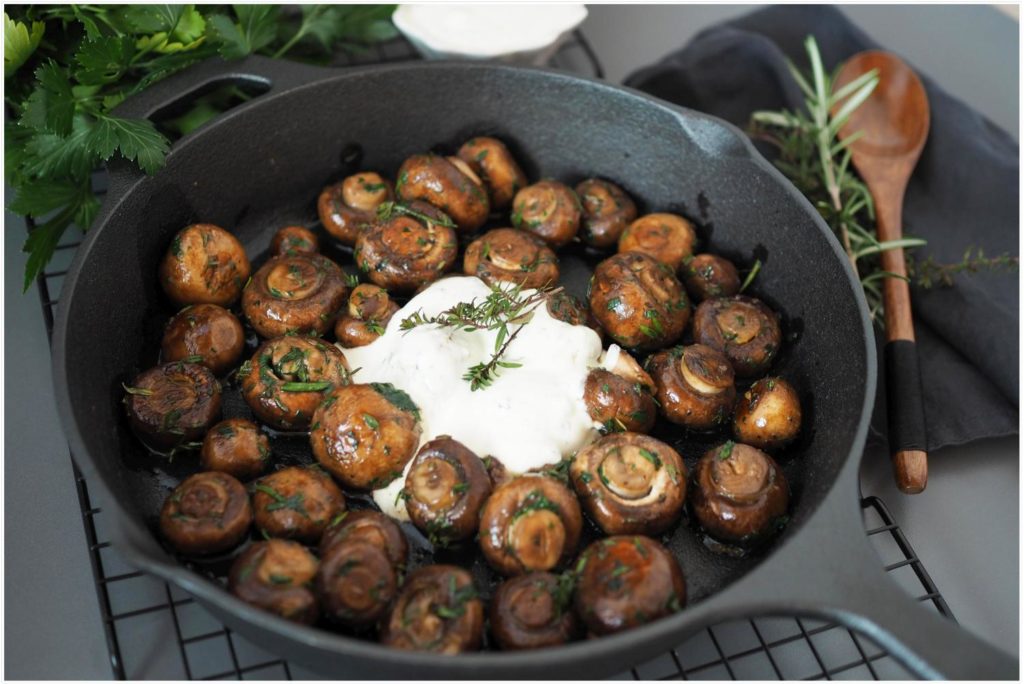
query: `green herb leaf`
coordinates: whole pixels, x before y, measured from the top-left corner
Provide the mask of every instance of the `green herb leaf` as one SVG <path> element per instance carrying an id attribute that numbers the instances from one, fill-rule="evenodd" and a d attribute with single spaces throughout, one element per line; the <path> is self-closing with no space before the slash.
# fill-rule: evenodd
<path id="1" fill-rule="evenodd" d="M 124 73 L 134 52 L 134 43 L 128 35 L 119 37 L 106 37 L 83 41 L 75 54 L 74 59 L 78 66 L 74 73 L 77 80 L 84 84 L 107 84 L 118 80 Z"/>
<path id="2" fill-rule="evenodd" d="M 395 387 L 389 383 L 371 383 L 371 387 L 398 409 L 411 413 L 419 420 L 420 418 L 420 413 L 418 408 L 409 395 L 402 390 Z"/>
<path id="3" fill-rule="evenodd" d="M 317 382 L 291 382 L 283 383 L 280 387 L 283 391 L 290 392 L 321 392 L 333 387 L 333 383 L 326 381 L 321 381 Z"/>
<path id="4" fill-rule="evenodd" d="M 10 77 L 32 56 L 44 35 L 45 23 L 32 21 L 31 28 L 23 23 L 11 19 L 5 11 L 4 16 L 4 57 L 5 79 Z"/>
<path id="5" fill-rule="evenodd" d="M 52 58 L 37 68 L 35 72 L 37 86 L 27 102 L 20 120 L 21 124 L 40 131 L 48 131 L 63 138 L 71 133 L 75 111 L 75 100 L 67 73 Z"/>
<path id="6" fill-rule="evenodd" d="M 89 149 L 102 159 L 109 159 L 116 149 L 127 159 L 136 162 L 142 170 L 149 174 L 154 173 L 162 167 L 170 144 L 166 137 L 157 131 L 153 123 L 147 120 L 125 119 L 104 114 L 98 121 L 96 126 L 89 138 Z"/>
<path id="7" fill-rule="evenodd" d="M 277 38 L 279 7 L 272 5 L 234 5 L 233 7 L 237 22 L 224 15 L 214 15 L 208 20 L 211 31 L 218 44 L 218 49 L 222 56 L 228 59 L 242 58 L 271 44 Z"/>

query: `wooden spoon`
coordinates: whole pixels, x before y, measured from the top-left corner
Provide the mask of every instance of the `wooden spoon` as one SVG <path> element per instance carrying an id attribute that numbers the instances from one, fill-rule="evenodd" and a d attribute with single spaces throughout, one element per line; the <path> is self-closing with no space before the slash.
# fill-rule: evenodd
<path id="1" fill-rule="evenodd" d="M 913 70 L 896 55 L 879 51 L 869 51 L 855 54 L 843 65 L 834 87 L 839 88 L 872 69 L 878 69 L 879 83 L 867 100 L 855 110 L 839 134 L 840 139 L 862 130 L 862 135 L 850 145 L 852 161 L 874 198 L 878 236 L 882 242 L 902 238 L 902 212 L 904 193 L 928 135 L 930 120 L 929 104 L 925 90 Z M 922 492 L 927 484 L 926 436 L 919 368 L 914 335 L 909 288 L 905 280 L 888 276 L 883 282 L 884 306 L 887 341 L 885 349 L 889 442 L 897 484 L 901 491 L 910 494 Z M 880 255 L 883 270 L 906 276 L 904 252 L 902 248 L 883 251 Z"/>

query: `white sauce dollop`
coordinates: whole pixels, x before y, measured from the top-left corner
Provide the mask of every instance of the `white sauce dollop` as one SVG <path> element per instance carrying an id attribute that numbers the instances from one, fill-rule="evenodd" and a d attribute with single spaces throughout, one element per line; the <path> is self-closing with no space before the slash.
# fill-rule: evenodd
<path id="1" fill-rule="evenodd" d="M 502 360 L 523 364 L 519 368 L 501 369 L 491 385 L 473 392 L 463 376 L 469 367 L 491 359 L 497 332 L 482 330 L 472 332 L 426 324 L 405 332 L 400 329 L 401 321 L 419 310 L 429 316 L 438 314 L 461 302 L 482 301 L 492 291 L 477 277 L 449 277 L 430 285 L 393 316 L 382 336 L 367 346 L 343 350 L 357 383 L 390 383 L 406 392 L 421 410 L 422 444 L 441 435 L 450 435 L 481 457 L 489 455 L 498 458 L 512 474 L 555 463 L 597 438 L 599 425 L 589 417 L 583 397 L 586 378 L 591 368 L 603 363 L 600 337 L 587 326 L 574 326 L 551 317 L 542 304 L 508 348 Z M 384 513 L 403 520 L 408 519 L 404 505 L 395 500 L 404 483 L 404 475 L 373 495 Z M 614 344 L 609 354 L 618 353 Z"/>

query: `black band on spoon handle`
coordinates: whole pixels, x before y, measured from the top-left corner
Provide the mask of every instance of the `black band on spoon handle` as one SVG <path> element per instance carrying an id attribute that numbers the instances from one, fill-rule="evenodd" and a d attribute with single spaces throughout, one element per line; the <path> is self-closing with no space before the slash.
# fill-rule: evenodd
<path id="1" fill-rule="evenodd" d="M 892 340 L 885 345 L 885 357 L 889 438 L 890 453 L 894 453 L 911 450 L 927 451 L 927 437 L 923 407 L 923 397 L 916 343 L 908 340 Z"/>

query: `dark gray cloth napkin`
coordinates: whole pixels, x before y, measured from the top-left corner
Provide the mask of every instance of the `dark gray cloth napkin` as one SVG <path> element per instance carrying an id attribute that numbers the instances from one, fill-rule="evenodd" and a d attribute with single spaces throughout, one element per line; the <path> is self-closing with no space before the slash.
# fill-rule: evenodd
<path id="1" fill-rule="evenodd" d="M 929 450 L 984 438 L 1018 433 L 1019 323 L 1018 276 L 983 273 L 959 275 L 953 288 L 913 289 L 913 304 L 924 391 Z M 809 68 L 803 43 L 807 35 L 815 36 L 826 67 L 831 69 L 858 51 L 882 48 L 834 8 L 825 6 L 772 6 L 704 31 L 682 49 L 628 77 L 626 85 L 680 105 L 713 114 L 746 129 L 753 110 L 802 107 L 803 97 L 787 70 L 786 57 L 803 69 Z M 1019 148 L 1010 136 L 919 72 L 928 93 L 931 110 L 930 136 L 907 192 L 904 211 L 904 233 L 929 240 L 927 246 L 914 252 L 921 258 L 932 254 L 940 263 L 959 262 L 968 246 L 984 249 L 986 255 L 1018 254 L 1019 206 Z M 885 439 L 884 377 L 880 385 L 873 426 L 874 440 Z"/>

